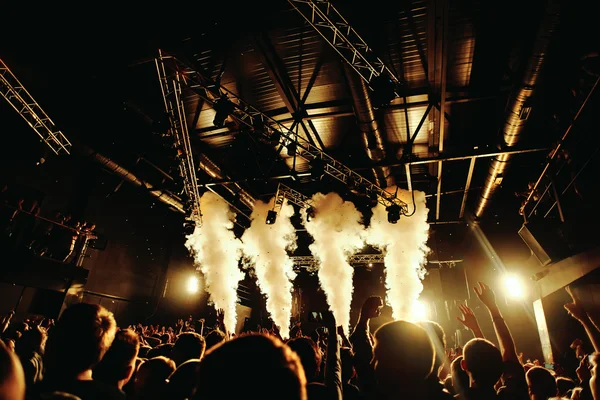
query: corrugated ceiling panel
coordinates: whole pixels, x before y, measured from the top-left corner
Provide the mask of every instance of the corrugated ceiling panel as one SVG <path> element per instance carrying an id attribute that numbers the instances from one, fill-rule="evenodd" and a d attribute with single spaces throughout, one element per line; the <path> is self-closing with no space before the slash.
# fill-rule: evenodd
<path id="1" fill-rule="evenodd" d="M 342 141 L 346 132 L 350 130 L 353 124 L 355 124 L 354 117 L 343 117 L 339 118 L 317 119 L 312 122 L 321 139 L 325 147 L 325 149 L 336 148 Z"/>
<path id="2" fill-rule="evenodd" d="M 388 142 L 395 144 L 406 143 L 407 137 L 406 120 L 404 110 L 395 110 L 386 113 L 384 117 L 384 125 L 387 136 Z M 410 133 L 411 137 L 413 135 L 427 108 L 426 106 L 422 107 L 416 107 L 408 110 L 408 118 Z M 429 124 L 426 120 L 415 139 L 415 144 L 428 143 L 428 132 Z"/>
<path id="3" fill-rule="evenodd" d="M 427 79 L 419 51 L 419 46 L 426 58 L 427 54 L 427 22 L 426 1 L 414 1 L 411 8 L 412 22 L 414 25 L 414 31 L 408 17 L 407 13 L 403 11 L 398 14 L 398 21 L 390 24 L 386 27 L 389 40 L 388 47 L 388 55 L 383 57 L 388 63 L 391 57 L 393 70 L 400 78 L 404 70 L 404 77 L 408 83 L 408 87 L 412 89 L 426 86 Z"/>
<path id="4" fill-rule="evenodd" d="M 449 87 L 457 87 L 462 88 L 469 86 L 475 45 L 475 35 L 473 22 L 471 18 L 464 15 L 457 8 L 451 8 L 449 18 L 449 24 L 448 59 L 448 70 L 447 83 Z"/>

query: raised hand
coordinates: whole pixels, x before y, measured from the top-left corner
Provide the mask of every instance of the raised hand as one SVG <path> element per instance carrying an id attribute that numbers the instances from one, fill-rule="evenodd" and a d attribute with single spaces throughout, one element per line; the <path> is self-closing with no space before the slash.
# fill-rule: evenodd
<path id="1" fill-rule="evenodd" d="M 496 301 L 496 297 L 494 291 L 490 288 L 486 284 L 482 282 L 478 282 L 478 286 L 474 287 L 474 291 L 477 296 L 482 303 L 490 310 L 497 308 Z"/>
<path id="2" fill-rule="evenodd" d="M 464 304 L 460 304 L 459 309 L 462 314 L 462 318 L 457 316 L 457 320 L 461 322 L 464 326 L 472 330 L 474 330 L 479 327 L 477 319 L 473 312 L 471 308 Z"/>
<path id="3" fill-rule="evenodd" d="M 459 309 L 462 314 L 462 320 L 459 316 L 457 318 L 464 326 L 470 329 L 473 333 L 475 337 L 480 338 L 485 338 L 478 323 L 478 321 L 471 308 L 464 304 L 460 304 Z"/>
<path id="4" fill-rule="evenodd" d="M 365 319 L 369 319 L 377 317 L 380 315 L 383 304 L 381 297 L 377 296 L 371 296 L 364 302 L 361 311 L 361 318 Z"/>

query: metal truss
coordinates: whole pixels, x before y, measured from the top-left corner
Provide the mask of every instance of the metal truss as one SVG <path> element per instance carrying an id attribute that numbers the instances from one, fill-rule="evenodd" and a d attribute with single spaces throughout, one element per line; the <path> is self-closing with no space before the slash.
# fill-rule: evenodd
<path id="1" fill-rule="evenodd" d="M 199 224 L 202 222 L 202 215 L 200 207 L 200 196 L 194 160 L 183 101 L 182 94 L 182 82 L 183 78 L 180 72 L 175 70 L 172 75 L 167 75 L 166 60 L 171 58 L 165 57 L 159 49 L 159 56 L 155 60 L 158 75 L 165 108 L 169 119 L 170 132 L 173 138 L 179 161 L 179 169 L 184 185 L 184 190 L 188 197 L 191 206 L 189 219 Z"/>
<path id="2" fill-rule="evenodd" d="M 377 254 L 356 254 L 349 257 L 348 262 L 353 265 L 366 265 L 378 263 L 384 263 L 384 254 L 379 253 Z M 318 266 L 318 262 L 314 256 L 311 255 L 307 256 L 292 256 L 291 259 L 296 267 L 316 268 Z M 455 264 L 463 262 L 462 258 L 456 260 L 438 260 L 428 261 L 428 264 L 440 265 L 447 265 L 454 268 Z"/>
<path id="3" fill-rule="evenodd" d="M 287 145 L 296 143 L 296 155 L 304 159 L 310 163 L 316 160 L 322 164 L 323 172 L 346 184 L 361 188 L 364 193 L 377 195 L 378 202 L 387 207 L 393 205 L 399 206 L 404 214 L 408 213 L 407 204 L 397 198 L 396 194 L 388 192 L 371 182 L 342 163 L 327 154 L 288 128 L 280 122 L 266 115 L 248 103 L 226 88 L 218 86 L 181 61 L 171 56 L 170 58 L 175 62 L 175 66 L 180 72 L 183 81 L 190 89 L 195 91 L 203 100 L 212 105 L 220 98 L 221 94 L 225 94 L 235 106 L 229 116 L 237 121 L 240 125 L 244 125 L 250 129 L 259 128 L 266 137 L 270 137 L 274 134 L 280 135 L 280 144 Z"/>
<path id="4" fill-rule="evenodd" d="M 373 90 L 372 80 L 382 75 L 388 76 L 397 86 L 401 85 L 398 79 L 380 59 L 376 56 L 368 45 L 350 24 L 328 0 L 287 0 L 291 5 L 323 38 L 361 77 Z M 401 97 L 396 90 L 396 97 Z"/>
<path id="5" fill-rule="evenodd" d="M 279 213 L 285 198 L 289 202 L 297 205 L 301 208 L 308 208 L 312 206 L 312 203 L 310 198 L 295 190 L 285 185 L 286 184 L 279 183 L 275 197 L 274 207 L 273 211 Z"/>
<path id="6" fill-rule="evenodd" d="M 6 100 L 21 116 L 56 155 L 65 154 L 70 154 L 71 143 L 55 125 L 53 121 L 48 116 L 15 76 L 4 62 L 0 59 L 0 93 Z"/>

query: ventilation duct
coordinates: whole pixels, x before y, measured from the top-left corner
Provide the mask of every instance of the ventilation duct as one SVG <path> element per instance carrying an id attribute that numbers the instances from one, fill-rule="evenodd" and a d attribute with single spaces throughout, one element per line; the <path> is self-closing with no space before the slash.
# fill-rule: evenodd
<path id="1" fill-rule="evenodd" d="M 352 98 L 354 112 L 361 134 L 361 140 L 369 159 L 375 162 L 379 162 L 385 159 L 386 155 L 385 143 L 382 132 L 377 120 L 370 96 L 370 90 L 364 81 L 347 63 L 343 63 L 345 73 Z M 394 178 L 390 173 L 389 167 L 377 167 L 372 170 L 375 177 L 376 184 L 380 187 L 384 188 L 388 186 L 394 185 Z"/>
<path id="2" fill-rule="evenodd" d="M 78 149 L 81 153 L 95 161 L 122 179 L 135 185 L 144 188 L 148 193 L 177 211 L 183 213 L 184 209 L 183 204 L 176 198 L 167 192 L 156 188 L 147 182 L 140 179 L 124 167 L 107 157 L 86 146 L 78 146 Z"/>
<path id="3" fill-rule="evenodd" d="M 531 110 L 531 100 L 540 76 L 540 71 L 545 60 L 551 36 L 555 29 L 558 19 L 558 12 L 553 0 L 550 0 L 547 7 L 535 40 L 532 54 L 526 65 L 522 80 L 516 90 L 512 95 L 507 107 L 506 119 L 502 127 L 503 139 L 498 148 L 505 149 L 515 146 L 518 142 L 526 124 Z M 481 217 L 489 203 L 492 196 L 500 185 L 511 158 L 511 154 L 502 154 L 495 157 L 491 162 L 487 177 L 475 212 L 477 218 Z"/>
<path id="4" fill-rule="evenodd" d="M 220 167 L 219 167 L 204 154 L 200 154 L 199 159 L 199 169 L 202 170 L 212 178 L 219 180 L 232 180 L 227 175 L 223 173 Z M 228 183 L 223 185 L 230 193 L 239 198 L 239 201 L 252 211 L 255 201 L 252 195 L 251 195 L 237 183 Z"/>

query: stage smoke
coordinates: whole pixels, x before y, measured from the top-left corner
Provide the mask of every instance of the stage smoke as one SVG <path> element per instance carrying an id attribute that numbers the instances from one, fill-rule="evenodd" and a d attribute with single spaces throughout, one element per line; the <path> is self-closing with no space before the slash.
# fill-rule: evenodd
<path id="1" fill-rule="evenodd" d="M 306 212 L 304 212 L 304 224 L 309 234 L 313 237 L 314 241 L 309 247 L 313 255 L 320 263 L 318 274 L 321 286 L 327 298 L 328 304 L 336 319 L 337 324 L 348 330 L 350 321 L 350 311 L 353 289 L 353 268 L 348 262 L 348 258 L 363 246 L 363 240 L 361 236 L 365 227 L 361 224 L 362 216 L 352 203 L 343 201 L 337 193 L 322 194 L 317 192 L 312 198 L 315 214 L 310 220 L 306 222 Z"/>
<path id="2" fill-rule="evenodd" d="M 286 339 L 289 335 L 291 311 L 292 307 L 292 280 L 296 277 L 293 268 L 293 263 L 286 250 L 293 251 L 296 247 L 296 234 L 295 229 L 289 218 L 294 214 L 294 208 L 286 202 L 282 207 L 274 223 L 269 225 L 265 223 L 268 212 L 273 209 L 274 198 L 268 204 L 261 201 L 255 202 L 251 218 L 251 225 L 242 235 L 243 253 L 253 261 L 258 284 L 262 292 L 266 297 L 266 307 L 274 323 L 279 327 L 281 336 Z"/>
<path id="3" fill-rule="evenodd" d="M 423 289 L 422 280 L 425 273 L 424 266 L 429 249 L 426 244 L 428 237 L 429 226 L 427 222 L 428 212 L 426 205 L 425 193 L 418 191 L 414 191 L 416 210 L 413 216 L 402 216 L 396 224 L 389 223 L 386 208 L 380 204 L 374 207 L 370 225 L 366 232 L 366 242 L 378 248 L 384 253 L 384 260 L 386 271 L 387 302 L 392 307 L 394 319 L 403 319 L 414 320 L 413 307 Z M 409 214 L 413 211 L 411 192 L 399 189 L 398 197 L 407 204 Z M 387 191 L 394 193 L 396 188 L 391 186 Z"/>
<path id="4" fill-rule="evenodd" d="M 186 246 L 193 255 L 196 264 L 204 275 L 205 279 L 206 289 L 216 309 L 222 309 L 224 313 L 224 322 L 226 329 L 230 332 L 234 332 L 236 324 L 236 307 L 238 282 L 243 279 L 243 275 L 238 266 L 238 261 L 240 257 L 241 242 L 236 239 L 232 230 L 234 214 L 230 210 L 228 204 L 213 192 L 207 192 L 201 197 L 200 204 L 204 217 L 201 226 L 196 226 L 194 233 L 187 237 Z"/>

